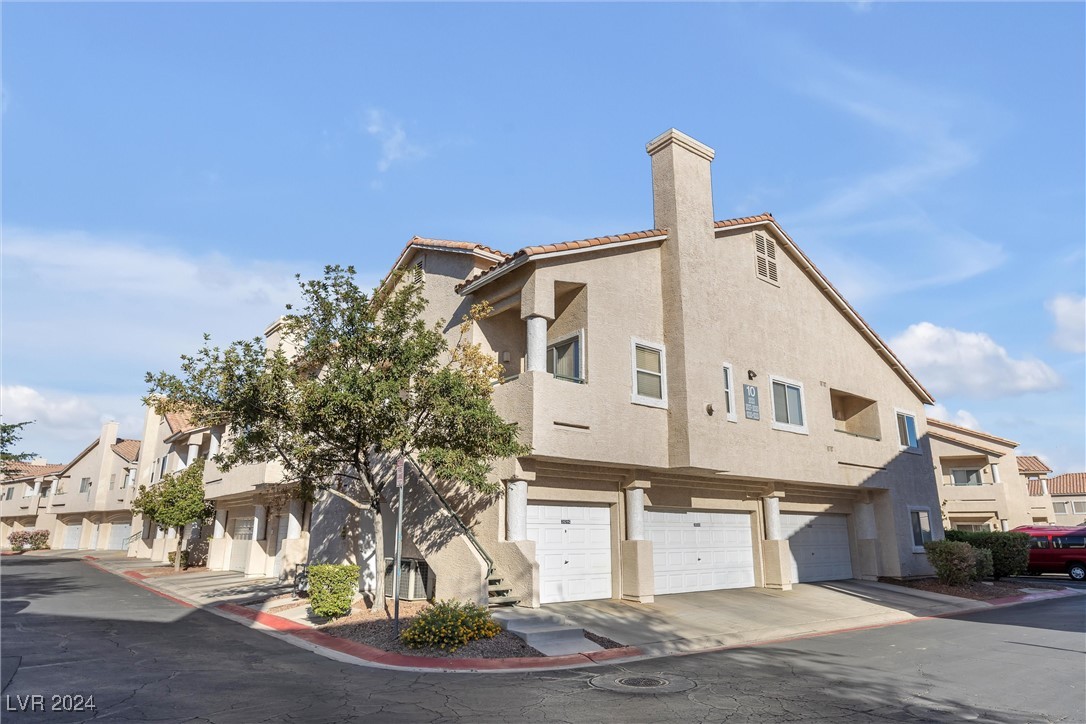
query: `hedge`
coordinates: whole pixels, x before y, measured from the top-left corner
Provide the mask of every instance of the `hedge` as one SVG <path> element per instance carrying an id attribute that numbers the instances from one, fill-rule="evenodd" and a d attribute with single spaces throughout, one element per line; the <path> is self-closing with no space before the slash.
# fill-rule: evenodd
<path id="1" fill-rule="evenodd" d="M 996 581 L 1004 577 L 1024 574 L 1028 569 L 1030 536 L 1026 533 L 1008 532 L 974 532 L 954 530 L 948 530 L 945 535 L 947 540 L 967 543 L 976 548 L 983 548 L 991 551 L 993 562 L 993 576 Z"/>
<path id="2" fill-rule="evenodd" d="M 967 543 L 944 540 L 928 542 L 924 545 L 927 557 L 934 568 L 939 579 L 943 583 L 950 585 L 962 585 L 974 580 L 977 570 L 977 560 L 974 548 Z"/>
<path id="3" fill-rule="evenodd" d="M 311 608 L 316 615 L 329 618 L 337 618 L 350 612 L 355 595 L 359 589 L 359 565 L 340 565 L 322 564 L 308 566 L 308 588 Z"/>
<path id="4" fill-rule="evenodd" d="M 38 550 L 49 548 L 48 542 L 49 536 L 49 530 L 21 530 L 10 533 L 8 538 L 13 550 L 23 550 L 27 549 Z"/>
<path id="5" fill-rule="evenodd" d="M 976 580 L 985 580 L 993 577 L 994 573 L 994 569 L 992 552 L 987 549 L 974 547 L 974 552 L 976 560 L 976 568 L 974 578 Z"/>

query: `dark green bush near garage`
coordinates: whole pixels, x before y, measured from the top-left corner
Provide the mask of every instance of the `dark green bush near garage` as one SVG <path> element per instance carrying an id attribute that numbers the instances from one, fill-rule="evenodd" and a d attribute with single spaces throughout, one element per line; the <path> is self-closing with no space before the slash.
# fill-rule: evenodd
<path id="1" fill-rule="evenodd" d="M 1004 577 L 1024 574 L 1028 567 L 1030 538 L 1028 534 L 1015 532 L 974 532 L 954 530 L 947 530 L 946 535 L 947 540 L 967 543 L 975 548 L 991 550 L 993 567 L 993 579 L 998 580 Z"/>

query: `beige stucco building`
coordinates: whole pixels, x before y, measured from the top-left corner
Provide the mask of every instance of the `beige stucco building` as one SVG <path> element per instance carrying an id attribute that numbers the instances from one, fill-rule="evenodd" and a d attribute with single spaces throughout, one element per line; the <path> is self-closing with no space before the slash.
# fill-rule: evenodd
<path id="1" fill-rule="evenodd" d="M 943 534 L 924 407 L 932 397 L 769 214 L 714 221 L 710 168 L 713 150 L 672 129 L 649 144 L 654 205 L 652 230 L 525 248 L 507 256 L 479 244 L 415 238 L 396 261 L 396 269 L 416 267 L 424 279 L 429 320 L 445 320 L 450 336 L 469 305 L 487 300 L 495 311 L 472 328 L 471 336 L 504 365 L 506 380 L 495 390 L 494 403 L 504 418 L 517 422 L 531 455 L 498 463 L 493 473 L 507 492 L 489 500 L 444 486 L 448 510 L 419 476 L 409 478 L 406 529 L 408 555 L 424 558 L 433 574 L 436 596 L 483 600 L 488 591 L 528 605 L 603 597 L 645 602 L 666 593 L 755 586 L 787 590 L 797 581 L 913 576 L 931 573 L 921 544 Z"/>
<path id="2" fill-rule="evenodd" d="M 1053 522 L 1052 501 L 1042 490 L 1031 491 L 1028 482 L 1020 475 L 1021 463 L 1014 453 L 1018 443 L 980 431 L 970 429 L 928 417 L 928 428 L 942 511 L 946 527 L 962 530 L 979 531 L 1009 530 L 1022 525 L 1045 525 Z"/>
<path id="3" fill-rule="evenodd" d="M 1079 472 L 1063 474 L 1039 480 L 1037 484 L 1044 484 L 1046 492 L 1050 494 L 1054 511 L 1054 523 L 1058 525 L 1071 526 L 1081 526 L 1086 525 L 1086 473 Z"/>
<path id="4" fill-rule="evenodd" d="M 109 421 L 103 425 L 100 436 L 64 466 L 26 466 L 28 476 L 5 483 L 0 510 L 3 521 L 3 538 L 6 546 L 8 533 L 13 529 L 38 529 L 50 531 L 49 546 L 55 549 L 123 550 L 128 546 L 132 530 L 131 502 L 134 491 L 134 479 L 140 452 L 140 441 L 117 437 L 118 423 Z"/>

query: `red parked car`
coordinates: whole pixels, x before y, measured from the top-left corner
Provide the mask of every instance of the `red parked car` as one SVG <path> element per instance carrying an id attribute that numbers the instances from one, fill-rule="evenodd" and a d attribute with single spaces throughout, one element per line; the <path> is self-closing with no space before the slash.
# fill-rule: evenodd
<path id="1" fill-rule="evenodd" d="M 1086 526 L 1075 527 L 1055 526 L 1020 526 L 1013 531 L 1027 533 L 1031 536 L 1028 567 L 1031 574 L 1048 573 L 1066 573 L 1075 581 L 1086 581 Z"/>

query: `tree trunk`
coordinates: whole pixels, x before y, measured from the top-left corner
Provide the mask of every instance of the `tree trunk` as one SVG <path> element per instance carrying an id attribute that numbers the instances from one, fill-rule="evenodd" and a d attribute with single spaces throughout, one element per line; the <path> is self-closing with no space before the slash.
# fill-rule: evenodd
<path id="1" fill-rule="evenodd" d="M 184 530 L 184 526 L 177 526 L 177 541 L 176 545 L 174 566 L 175 572 L 179 572 L 181 568 L 182 549 Z"/>
<path id="2" fill-rule="evenodd" d="M 385 611 L 385 588 L 384 584 L 386 567 L 385 562 L 383 528 L 383 497 L 378 494 L 372 497 L 373 505 L 373 527 L 375 539 L 374 543 L 376 570 L 376 578 L 374 588 L 374 599 L 373 608 L 379 611 Z"/>

